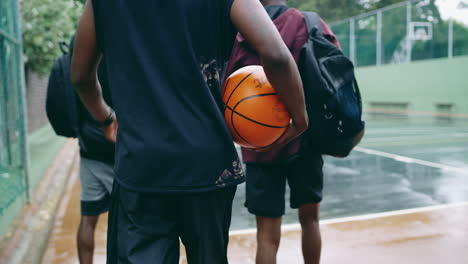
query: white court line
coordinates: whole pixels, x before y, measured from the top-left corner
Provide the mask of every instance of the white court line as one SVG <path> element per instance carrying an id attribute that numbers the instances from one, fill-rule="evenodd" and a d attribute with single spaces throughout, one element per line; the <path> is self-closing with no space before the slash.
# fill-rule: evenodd
<path id="1" fill-rule="evenodd" d="M 468 170 L 466 169 L 455 167 L 450 166 L 436 163 L 417 159 L 412 158 L 405 156 L 398 155 L 370 149 L 360 147 L 356 147 L 354 150 L 364 153 L 390 158 L 395 160 L 398 161 L 406 163 L 412 163 L 427 166 L 441 169 L 445 170 L 454 171 L 466 174 L 468 174 Z"/>
<path id="2" fill-rule="evenodd" d="M 438 205 L 417 208 L 411 209 L 399 210 L 387 212 L 370 214 L 339 218 L 323 220 L 319 221 L 321 225 L 325 225 L 332 224 L 349 222 L 354 221 L 362 221 L 375 219 L 380 218 L 403 215 L 417 213 L 434 211 L 444 209 L 461 207 L 468 206 L 468 202 L 460 202 L 457 203 Z M 229 232 L 229 235 L 247 235 L 256 233 L 256 228 L 250 228 L 248 229 L 237 230 Z M 301 226 L 297 223 L 293 224 L 281 225 L 282 232 L 289 231 L 293 231 L 300 230 Z"/>

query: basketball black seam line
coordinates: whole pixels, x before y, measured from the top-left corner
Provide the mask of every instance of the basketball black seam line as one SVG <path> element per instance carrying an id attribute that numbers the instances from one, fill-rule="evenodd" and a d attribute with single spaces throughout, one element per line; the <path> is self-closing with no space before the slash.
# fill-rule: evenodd
<path id="1" fill-rule="evenodd" d="M 230 110 L 234 113 L 241 117 L 245 118 L 247 120 L 257 124 L 263 126 L 271 128 L 285 128 L 289 127 L 289 125 L 285 126 L 274 126 L 262 123 L 254 120 L 245 116 L 246 115 L 241 114 L 238 112 L 234 110 L 229 107 L 226 108 Z"/>
<path id="2" fill-rule="evenodd" d="M 227 106 L 225 107 L 230 110 L 231 110 L 232 113 L 234 114 L 234 113 L 240 116 L 241 117 L 245 118 L 247 120 L 257 124 L 263 126 L 271 128 L 285 128 L 289 127 L 289 125 L 285 126 L 273 126 L 259 122 L 245 116 L 246 115 L 241 114 L 238 112 Z"/>
<path id="3" fill-rule="evenodd" d="M 261 70 L 262 69 L 257 69 L 259 70 L 256 70 L 250 73 L 246 76 L 238 83 L 229 96 L 226 102 L 226 104 L 228 104 L 232 96 L 239 86 L 247 79 L 253 74 Z M 227 80 L 230 81 L 230 79 Z"/>
<path id="4" fill-rule="evenodd" d="M 230 106 L 225 105 L 225 107 L 232 111 L 233 115 L 234 113 L 250 121 L 263 126 L 273 128 L 285 128 L 289 127 L 289 124 L 285 126 L 274 126 L 266 124 L 263 123 L 252 119 L 236 111 L 235 108 L 242 102 L 246 101 L 246 100 L 258 97 L 265 96 L 277 95 L 277 93 L 270 93 L 266 94 L 261 94 L 253 96 L 247 97 L 243 99 L 236 104 L 234 108 L 228 107 Z"/>
<path id="5" fill-rule="evenodd" d="M 239 86 L 248 78 L 253 74 L 256 72 L 260 71 L 262 69 L 259 69 L 250 73 L 246 76 L 238 83 L 229 96 L 226 102 L 225 103 L 226 107 L 227 106 L 232 96 Z M 229 77 L 228 80 L 229 82 Z"/>
<path id="6" fill-rule="evenodd" d="M 262 97 L 266 96 L 277 95 L 277 93 L 275 92 L 273 93 L 269 93 L 259 94 L 248 96 L 238 101 L 234 107 L 234 109 L 241 103 L 245 101 L 253 98 Z"/>
<path id="7" fill-rule="evenodd" d="M 257 148 L 259 148 L 261 147 L 254 144 L 251 143 L 242 136 L 238 131 L 236 127 L 233 119 L 234 117 L 234 111 L 231 110 L 231 123 L 235 133 L 243 140 L 248 144 Z"/>

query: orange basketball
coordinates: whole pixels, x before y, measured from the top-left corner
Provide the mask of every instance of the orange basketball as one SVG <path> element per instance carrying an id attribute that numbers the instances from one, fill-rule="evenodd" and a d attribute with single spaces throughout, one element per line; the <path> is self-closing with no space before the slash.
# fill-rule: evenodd
<path id="1" fill-rule="evenodd" d="M 225 119 L 232 133 L 235 142 L 244 147 L 249 148 L 256 148 L 269 146 L 279 138 L 285 131 L 290 123 L 290 116 L 284 104 L 277 93 L 268 81 L 262 67 L 255 65 L 241 68 L 229 76 L 224 83 L 224 91 L 223 98 Z"/>

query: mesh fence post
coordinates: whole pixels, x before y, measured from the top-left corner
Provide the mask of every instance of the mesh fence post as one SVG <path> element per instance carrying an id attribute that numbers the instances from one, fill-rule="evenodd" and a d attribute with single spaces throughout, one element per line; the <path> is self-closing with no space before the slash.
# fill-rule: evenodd
<path id="1" fill-rule="evenodd" d="M 20 19 L 21 16 L 20 11 L 20 6 L 19 1 L 13 0 L 13 5 L 16 10 L 16 21 L 15 25 L 16 29 L 16 37 L 18 41 L 17 50 L 17 72 L 16 77 L 19 85 L 18 94 L 18 101 L 19 109 L 21 120 L 19 125 L 20 129 L 21 145 L 21 157 L 24 168 L 24 180 L 26 191 L 26 199 L 27 203 L 30 203 L 31 199 L 30 172 L 29 146 L 27 138 L 27 130 L 28 124 L 27 115 L 26 94 L 23 53 L 22 39 L 22 35 Z"/>
<path id="2" fill-rule="evenodd" d="M 412 13 L 411 15 L 412 9 L 412 5 L 411 7 L 412 2 L 411 1 L 407 1 L 406 6 L 406 24 L 407 29 L 406 36 L 406 48 L 407 62 L 411 62 L 412 52 L 412 43 L 410 35 L 410 29 L 412 18 Z"/>
<path id="3" fill-rule="evenodd" d="M 349 39 L 350 43 L 349 48 L 350 46 L 350 57 L 351 61 L 357 65 L 356 61 L 356 57 L 355 40 L 355 17 L 351 18 L 349 22 L 350 24 L 350 35 Z"/>
<path id="4" fill-rule="evenodd" d="M 448 30 L 448 58 L 452 58 L 453 56 L 453 18 L 451 18 L 449 19 Z"/>
<path id="5" fill-rule="evenodd" d="M 380 9 L 377 13 L 377 17 L 376 36 L 376 65 L 381 65 L 382 63 L 382 12 Z"/>

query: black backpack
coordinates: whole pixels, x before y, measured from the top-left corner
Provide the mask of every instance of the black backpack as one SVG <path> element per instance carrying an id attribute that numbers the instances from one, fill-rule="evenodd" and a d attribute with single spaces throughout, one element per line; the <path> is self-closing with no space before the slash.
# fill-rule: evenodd
<path id="1" fill-rule="evenodd" d="M 365 124 L 362 120 L 362 105 L 360 92 L 355 78 L 353 63 L 343 54 L 341 50 L 323 36 L 320 18 L 317 14 L 310 12 L 303 12 L 309 33 L 309 38 L 302 48 L 299 66 L 303 83 L 309 121 L 309 127 L 303 135 L 302 149 L 317 148 L 321 153 L 337 157 L 346 157 L 360 141 L 364 133 Z"/>
<path id="2" fill-rule="evenodd" d="M 57 58 L 54 63 L 49 77 L 47 90 L 46 105 L 46 113 L 50 123 L 57 135 L 67 137 L 74 138 L 78 137 L 79 113 L 79 100 L 71 82 L 71 62 L 73 51 L 74 36 L 69 45 L 64 42 L 59 43 L 63 55 Z"/>

